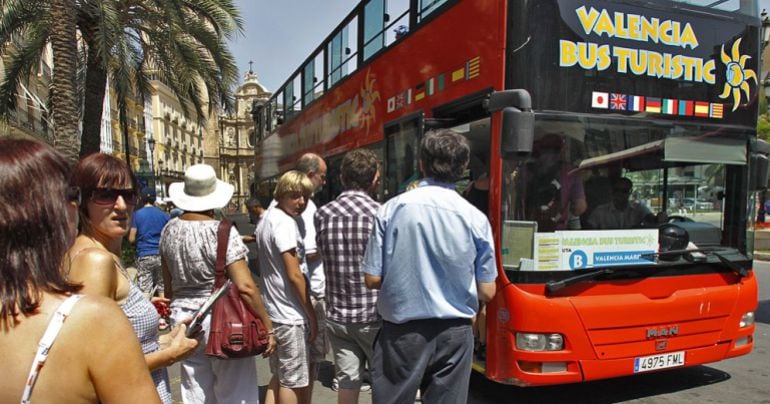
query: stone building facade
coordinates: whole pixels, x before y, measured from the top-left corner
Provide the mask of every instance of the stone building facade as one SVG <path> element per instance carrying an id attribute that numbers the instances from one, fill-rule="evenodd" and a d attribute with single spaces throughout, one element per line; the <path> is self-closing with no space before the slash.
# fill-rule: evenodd
<path id="1" fill-rule="evenodd" d="M 235 192 L 229 208 L 230 211 L 245 212 L 245 201 L 255 195 L 254 182 L 255 148 L 258 139 L 254 126 L 253 117 L 251 113 L 254 103 L 265 103 L 272 95 L 258 80 L 256 74 L 250 69 L 246 74 L 244 82 L 237 90 L 235 94 L 235 112 L 228 114 L 222 114 L 218 116 L 217 138 L 219 178 L 235 186 Z"/>

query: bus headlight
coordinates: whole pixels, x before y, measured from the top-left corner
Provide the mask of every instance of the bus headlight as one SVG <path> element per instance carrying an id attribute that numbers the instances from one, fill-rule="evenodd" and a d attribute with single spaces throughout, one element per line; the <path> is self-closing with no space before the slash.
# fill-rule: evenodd
<path id="1" fill-rule="evenodd" d="M 564 344 L 564 339 L 562 335 L 557 333 L 549 334 L 525 333 L 516 333 L 516 347 L 521 350 L 528 351 L 556 351 L 563 350 Z"/>
<path id="2" fill-rule="evenodd" d="M 755 318 L 755 313 L 752 311 L 748 312 L 746 312 L 743 316 L 739 324 L 740 329 L 741 328 L 748 327 L 754 324 Z"/>

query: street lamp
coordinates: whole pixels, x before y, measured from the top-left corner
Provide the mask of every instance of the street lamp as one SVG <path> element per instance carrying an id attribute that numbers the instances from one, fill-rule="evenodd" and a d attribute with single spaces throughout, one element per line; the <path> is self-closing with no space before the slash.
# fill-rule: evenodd
<path id="1" fill-rule="evenodd" d="M 163 180 L 163 164 L 164 164 L 163 160 L 159 159 L 158 162 L 158 168 L 159 166 L 158 175 L 160 180 L 161 190 L 161 199 L 164 199 L 165 195 Z"/>
<path id="2" fill-rule="evenodd" d="M 147 143 L 150 153 L 150 170 L 152 174 L 153 178 L 153 189 L 156 189 L 157 179 L 156 174 L 154 168 L 154 154 L 155 142 L 154 138 L 150 137 L 147 141 Z"/>

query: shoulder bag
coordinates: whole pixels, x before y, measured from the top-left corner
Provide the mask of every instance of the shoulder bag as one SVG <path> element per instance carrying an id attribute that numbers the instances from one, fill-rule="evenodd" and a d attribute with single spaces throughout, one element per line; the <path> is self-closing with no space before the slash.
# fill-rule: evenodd
<path id="1" fill-rule="evenodd" d="M 261 320 L 252 313 L 243 301 L 235 284 L 231 285 L 225 296 L 217 300 L 212 310 L 212 316 L 208 340 L 205 351 L 206 355 L 223 359 L 238 358 L 253 356 L 263 353 L 269 345 L 269 335 Z M 233 224 L 230 220 L 224 219 L 220 223 L 217 234 L 217 251 L 214 291 L 225 282 L 225 263 L 230 231 Z"/>

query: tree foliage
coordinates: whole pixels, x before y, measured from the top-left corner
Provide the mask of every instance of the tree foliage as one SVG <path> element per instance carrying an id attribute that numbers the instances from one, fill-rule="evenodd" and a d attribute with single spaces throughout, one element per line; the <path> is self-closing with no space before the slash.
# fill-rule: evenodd
<path id="1" fill-rule="evenodd" d="M 232 108 L 232 88 L 237 81 L 237 69 L 232 55 L 226 45 L 227 39 L 242 32 L 243 23 L 232 0 L 0 0 L 0 42 L 8 52 L 4 52 L 5 63 L 10 67 L 0 87 L 0 115 L 7 115 L 15 106 L 18 85 L 35 73 L 46 44 L 59 34 L 53 30 L 54 18 L 51 7 L 57 2 L 67 2 L 74 8 L 74 17 L 85 62 L 76 68 L 85 72 L 83 97 L 75 107 L 83 105 L 83 130 L 81 156 L 99 149 L 103 98 L 108 77 L 114 91 L 121 122 L 126 122 L 127 99 L 134 97 L 142 101 L 149 91 L 150 78 L 164 82 L 179 99 L 185 114 L 195 113 L 199 121 L 205 121 L 205 111 L 217 106 Z"/>

